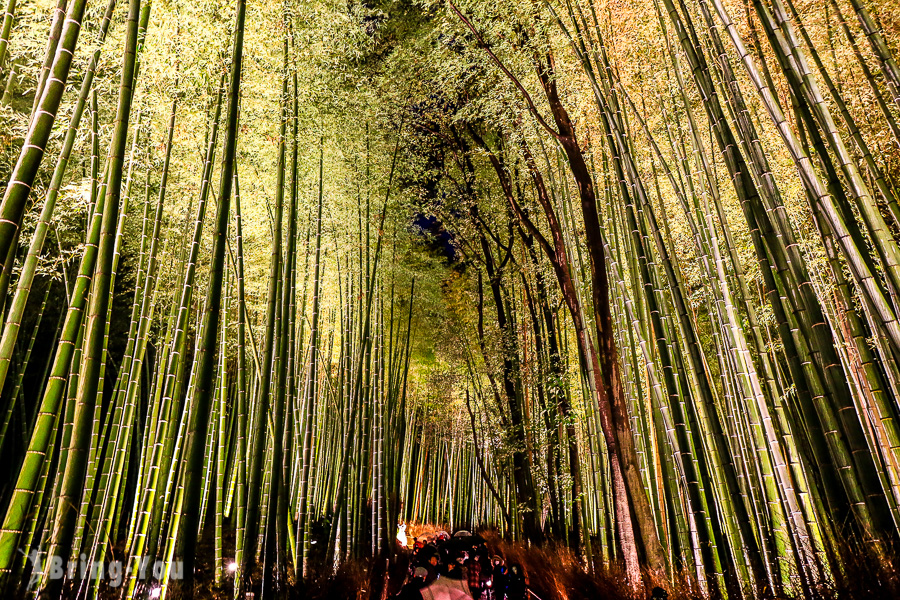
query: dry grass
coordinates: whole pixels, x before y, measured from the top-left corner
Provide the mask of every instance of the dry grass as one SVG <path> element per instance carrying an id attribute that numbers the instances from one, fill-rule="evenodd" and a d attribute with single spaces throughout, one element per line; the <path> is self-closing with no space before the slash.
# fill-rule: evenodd
<path id="1" fill-rule="evenodd" d="M 650 597 L 649 587 L 636 597 L 631 594 L 621 570 L 614 567 L 588 574 L 584 562 L 566 547 L 552 543 L 539 547 L 505 541 L 494 530 L 478 530 L 486 541 L 491 555 L 501 555 L 507 563 L 520 565 L 534 594 L 529 600 L 602 600 L 631 600 Z M 401 550 L 389 564 L 386 559 L 362 559 L 349 561 L 332 574 L 323 569 L 313 575 L 303 588 L 297 588 L 292 572 L 288 571 L 283 589 L 267 591 L 264 597 L 291 600 L 387 600 L 397 593 L 405 580 L 410 552 Z M 846 569 L 835 583 L 824 586 L 813 586 L 817 598 L 823 600 L 886 600 L 900 597 L 897 572 L 893 567 L 875 563 L 871 558 L 845 549 L 843 558 Z M 211 564 L 201 558 L 199 562 L 194 597 L 199 600 L 229 598 L 233 592 L 229 581 L 220 589 L 212 584 Z M 670 600 L 690 600 L 701 598 L 697 581 L 684 578 L 678 581 L 656 582 L 668 591 Z M 430 524 L 410 524 L 407 529 L 410 546 L 417 537 L 433 535 L 447 527 Z M 765 600 L 791 600 L 799 596 L 775 596 L 763 594 Z M 182 597 L 176 585 L 171 588 L 169 598 L 176 600 Z M 201 556 L 212 556 L 212 548 L 201 544 Z"/>

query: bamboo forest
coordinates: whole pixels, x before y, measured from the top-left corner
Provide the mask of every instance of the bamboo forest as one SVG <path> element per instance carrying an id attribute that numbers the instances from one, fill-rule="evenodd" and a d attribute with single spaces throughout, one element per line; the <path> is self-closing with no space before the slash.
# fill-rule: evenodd
<path id="1" fill-rule="evenodd" d="M 0 599 L 706 600 L 900 599 L 900 2 L 885 0 L 0 0 Z"/>

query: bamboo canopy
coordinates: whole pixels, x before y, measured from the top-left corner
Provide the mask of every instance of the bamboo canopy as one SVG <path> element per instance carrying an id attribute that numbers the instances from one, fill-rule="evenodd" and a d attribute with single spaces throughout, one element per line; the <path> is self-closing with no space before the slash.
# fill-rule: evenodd
<path id="1" fill-rule="evenodd" d="M 0 0 L 0 539 L 0 596 L 14 598 L 310 597 L 316 586 L 362 565 L 373 597 L 387 598 L 407 551 L 394 539 L 399 526 L 478 531 L 519 548 L 560 553 L 583 576 L 612 581 L 623 597 L 642 598 L 657 584 L 688 598 L 900 598 L 900 7 L 888 0 L 568 0 L 172 1 Z M 558 584 L 554 598 L 582 597 Z"/>

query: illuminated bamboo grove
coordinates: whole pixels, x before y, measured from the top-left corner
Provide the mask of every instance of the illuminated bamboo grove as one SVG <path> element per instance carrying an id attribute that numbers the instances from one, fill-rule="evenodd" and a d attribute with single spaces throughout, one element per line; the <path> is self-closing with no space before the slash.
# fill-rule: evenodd
<path id="1" fill-rule="evenodd" d="M 588 573 L 617 575 L 635 595 L 654 584 L 676 585 L 693 598 L 817 598 L 859 585 L 880 598 L 900 594 L 896 568 L 900 538 L 900 118 L 899 15 L 891 2 L 860 0 L 674 0 L 510 2 L 506 10 L 477 0 L 353 3 L 235 0 L 229 10 L 210 4 L 60 0 L 37 9 L 8 0 L 0 8 L 0 173 L 4 189 L 0 209 L 0 461 L 0 586 L 4 597 L 190 596 L 203 584 L 236 598 L 248 591 L 284 592 L 332 575 L 343 563 L 395 557 L 398 523 L 428 523 L 451 529 L 486 527 L 521 545 L 566 546 Z"/>

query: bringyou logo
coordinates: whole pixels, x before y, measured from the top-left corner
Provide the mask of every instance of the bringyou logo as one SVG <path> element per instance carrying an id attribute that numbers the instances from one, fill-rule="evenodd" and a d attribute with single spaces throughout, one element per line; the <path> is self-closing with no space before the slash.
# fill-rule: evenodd
<path id="1" fill-rule="evenodd" d="M 40 550 L 32 550 L 27 556 L 28 561 L 32 566 L 32 572 L 28 586 L 32 590 L 44 580 L 60 580 L 58 579 L 104 581 L 111 587 L 119 587 L 127 580 L 135 576 L 140 581 L 154 580 L 161 581 L 165 578 L 171 580 L 183 580 L 183 562 L 179 560 L 170 561 L 168 571 L 166 561 L 156 560 L 152 557 L 140 557 L 132 559 L 127 567 L 121 560 L 104 561 L 104 560 L 89 561 L 87 555 L 82 553 L 78 558 L 65 561 L 61 556 L 55 555 L 44 558 Z"/>

